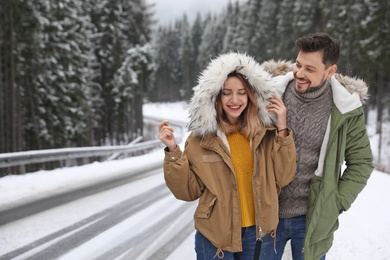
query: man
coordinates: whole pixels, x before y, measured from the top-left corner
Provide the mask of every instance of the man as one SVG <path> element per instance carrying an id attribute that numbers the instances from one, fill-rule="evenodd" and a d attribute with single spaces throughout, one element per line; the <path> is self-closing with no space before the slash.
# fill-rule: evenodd
<path id="1" fill-rule="evenodd" d="M 358 195 L 365 186 L 373 168 L 373 157 L 365 127 L 365 120 L 362 103 L 367 97 L 368 87 L 363 81 L 336 74 L 339 51 L 339 42 L 323 32 L 304 36 L 295 41 L 299 51 L 295 64 L 281 61 L 277 62 L 272 61 L 263 63 L 264 67 L 272 73 L 279 89 L 284 92 L 283 100 L 287 109 L 287 125 L 292 129 L 297 150 L 297 170 L 295 179 L 287 186 L 282 189 L 279 199 L 279 222 L 276 235 L 268 235 L 263 238 L 263 245 L 261 251 L 261 260 L 281 259 L 286 243 L 290 239 L 293 259 L 317 260 L 324 259 L 333 242 L 333 235 L 338 226 L 338 217 L 341 212 L 348 210 Z M 342 166 L 345 161 L 346 168 Z"/>

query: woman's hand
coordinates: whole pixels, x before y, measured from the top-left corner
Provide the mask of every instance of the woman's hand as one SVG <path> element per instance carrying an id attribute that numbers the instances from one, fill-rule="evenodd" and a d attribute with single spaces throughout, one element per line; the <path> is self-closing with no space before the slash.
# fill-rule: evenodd
<path id="1" fill-rule="evenodd" d="M 276 122 L 276 126 L 278 130 L 278 134 L 283 137 L 287 137 L 287 131 L 286 114 L 286 108 L 281 98 L 274 96 L 274 97 L 267 100 L 271 103 L 266 107 L 269 112 L 273 112 L 276 114 L 277 118 Z M 286 129 L 286 130 L 281 131 L 279 130 L 285 129 Z"/>
<path id="2" fill-rule="evenodd" d="M 175 151 L 177 146 L 175 138 L 173 133 L 174 131 L 174 130 L 168 123 L 169 121 L 167 120 L 163 120 L 159 125 L 159 130 L 158 137 L 168 148 L 171 152 Z"/>

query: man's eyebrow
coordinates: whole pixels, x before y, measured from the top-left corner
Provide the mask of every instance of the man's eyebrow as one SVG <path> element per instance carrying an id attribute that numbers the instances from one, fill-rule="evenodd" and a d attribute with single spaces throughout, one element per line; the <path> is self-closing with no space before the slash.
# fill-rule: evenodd
<path id="1" fill-rule="evenodd" d="M 305 65 L 307 68 L 315 70 L 317 68 L 315 66 L 309 65 Z M 297 60 L 296 59 L 296 64 L 300 64 L 301 66 L 301 63 Z"/>

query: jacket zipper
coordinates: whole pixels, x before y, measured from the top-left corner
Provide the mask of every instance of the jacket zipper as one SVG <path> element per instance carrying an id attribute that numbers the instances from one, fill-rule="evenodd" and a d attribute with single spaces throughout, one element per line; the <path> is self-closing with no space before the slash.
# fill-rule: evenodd
<path id="1" fill-rule="evenodd" d="M 256 215 L 260 216 L 259 208 L 260 207 L 256 206 L 258 203 L 257 203 L 260 199 L 260 197 L 259 192 L 255 189 L 254 188 L 255 182 L 253 181 L 254 177 L 253 175 L 252 177 L 252 189 L 254 193 L 255 194 L 256 194 L 255 198 L 254 198 L 256 203 L 255 203 L 255 211 Z M 255 152 L 256 150 L 257 149 L 253 148 L 253 142 L 251 149 L 252 147 L 253 165 L 253 172 L 256 172 L 257 170 L 257 163 L 256 163 L 258 160 L 256 152 Z M 258 226 L 258 237 L 256 237 L 256 241 L 262 240 L 262 233 L 263 235 L 262 229 L 259 221 Z M 255 220 L 256 222 L 256 217 Z"/>
<path id="2" fill-rule="evenodd" d="M 261 226 L 259 224 L 258 229 L 259 237 L 256 238 L 257 241 L 262 240 L 262 234 L 263 234 Z"/>
<path id="3" fill-rule="evenodd" d="M 342 122 L 341 125 L 340 123 L 336 129 L 335 133 L 338 133 L 339 130 L 344 126 L 347 119 L 346 117 Z M 327 146 L 326 153 L 324 159 L 323 175 L 324 175 L 326 167 L 325 166 L 326 159 L 328 156 L 328 148 Z M 329 147 L 329 144 L 334 142 L 337 137 L 337 134 L 335 134 L 332 140 L 329 139 L 328 145 Z M 320 194 L 323 188 L 323 181 L 322 179 L 318 193 L 319 194 Z M 312 219 L 313 215 L 313 213 L 311 217 L 307 222 L 307 226 L 308 226 Z M 305 244 L 304 242 L 304 247 L 302 248 L 302 252 L 304 255 L 305 249 Z M 317 205 L 318 195 L 315 201 L 314 205 Z M 333 142 L 330 142 L 331 140 Z"/>

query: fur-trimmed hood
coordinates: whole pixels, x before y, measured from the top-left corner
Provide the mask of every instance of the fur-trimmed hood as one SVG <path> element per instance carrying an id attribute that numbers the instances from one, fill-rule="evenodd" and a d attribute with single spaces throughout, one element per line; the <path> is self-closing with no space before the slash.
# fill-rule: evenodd
<path id="1" fill-rule="evenodd" d="M 244 54 L 234 53 L 223 54 L 212 60 L 205 70 L 200 75 L 198 81 L 198 85 L 193 88 L 194 92 L 189 107 L 189 113 L 190 121 L 188 125 L 188 129 L 194 136 L 203 136 L 209 133 L 217 133 L 218 127 L 216 118 L 217 114 L 215 106 L 216 98 L 223 88 L 224 83 L 230 73 L 235 71 L 245 76 L 248 80 L 254 91 L 257 100 L 257 104 L 259 108 L 258 113 L 265 126 L 268 126 L 272 124 L 275 116 L 267 111 L 266 106 L 269 102 L 265 101 L 275 95 L 280 97 L 281 95 L 272 84 L 271 76 L 251 57 Z"/>
<path id="2" fill-rule="evenodd" d="M 342 75 L 342 74 L 337 73 L 332 77 L 331 81 L 335 82 L 336 79 L 349 93 L 353 94 L 357 94 L 359 97 L 361 102 L 363 103 L 369 99 L 368 91 L 368 87 L 366 83 L 362 80 L 358 78 L 350 78 L 352 77 Z M 293 62 L 282 60 L 274 61 L 276 60 L 270 60 L 262 63 L 261 66 L 274 77 L 284 75 L 292 71 L 294 66 Z"/>

